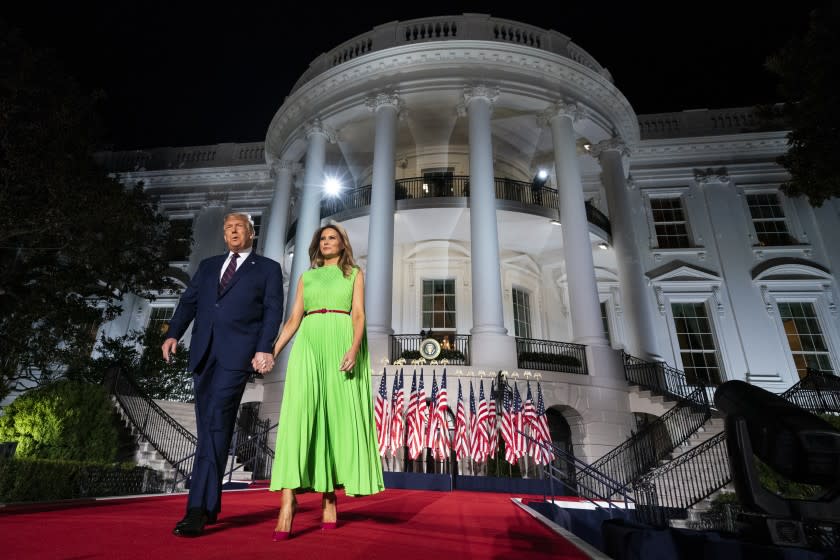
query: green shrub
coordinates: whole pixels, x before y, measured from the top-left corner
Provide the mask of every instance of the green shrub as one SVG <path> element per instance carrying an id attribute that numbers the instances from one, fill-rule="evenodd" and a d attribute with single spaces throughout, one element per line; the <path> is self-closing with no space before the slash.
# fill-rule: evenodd
<path id="1" fill-rule="evenodd" d="M 0 419 L 0 441 L 17 441 L 16 457 L 111 462 L 117 457 L 119 441 L 115 410 L 104 388 L 100 386 L 68 381 L 60 381 L 39 388 L 22 395 L 5 408 L 4 414 Z"/>
<path id="2" fill-rule="evenodd" d="M 158 474 L 144 467 L 136 467 L 131 464 L 111 464 L 45 459 L 8 459 L 0 461 L 0 502 L 50 501 L 54 500 L 124 495 L 163 491 L 163 486 Z"/>

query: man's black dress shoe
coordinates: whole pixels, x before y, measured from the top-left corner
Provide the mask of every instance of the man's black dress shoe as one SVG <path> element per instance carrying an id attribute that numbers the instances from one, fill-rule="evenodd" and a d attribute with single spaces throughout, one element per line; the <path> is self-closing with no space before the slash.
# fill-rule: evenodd
<path id="1" fill-rule="evenodd" d="M 184 518 L 178 522 L 173 530 L 173 534 L 177 536 L 188 537 L 196 537 L 202 534 L 209 517 L 202 508 L 190 508 Z"/>
<path id="2" fill-rule="evenodd" d="M 211 525 L 217 523 L 218 513 L 216 512 L 209 513 L 209 511 L 206 515 L 206 525 Z M 176 526 L 181 526 L 187 522 L 188 516 L 186 516 L 176 523 Z"/>

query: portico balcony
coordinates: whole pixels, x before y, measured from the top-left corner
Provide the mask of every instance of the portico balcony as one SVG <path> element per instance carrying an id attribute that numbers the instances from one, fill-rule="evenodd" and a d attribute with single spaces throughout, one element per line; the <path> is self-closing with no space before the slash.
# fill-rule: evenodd
<path id="1" fill-rule="evenodd" d="M 418 177 L 395 180 L 396 210 L 405 210 L 435 207 L 469 207 L 470 176 L 449 176 L 436 179 Z M 497 176 L 494 181 L 498 209 L 528 213 L 559 220 L 559 205 L 557 189 L 543 186 L 535 188 L 531 183 Z M 343 192 L 336 196 L 321 199 L 320 219 L 329 218 L 341 221 L 368 214 L 371 201 L 371 184 Z M 609 240 L 611 229 L 609 219 L 587 200 L 586 205 L 587 218 L 594 232 Z M 295 220 L 288 229 L 287 240 L 294 237 L 297 224 Z"/>

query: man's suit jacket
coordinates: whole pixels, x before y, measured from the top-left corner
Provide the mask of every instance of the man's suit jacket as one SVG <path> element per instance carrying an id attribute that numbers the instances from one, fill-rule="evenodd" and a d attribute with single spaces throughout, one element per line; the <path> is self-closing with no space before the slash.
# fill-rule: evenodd
<path id="1" fill-rule="evenodd" d="M 168 337 L 180 339 L 187 329 L 191 321 L 195 320 L 190 347 L 189 369 L 194 372 L 207 352 L 212 350 L 221 366 L 225 369 L 247 371 L 252 370 L 251 361 L 256 352 L 271 352 L 282 321 L 283 310 L 282 273 L 280 265 L 276 261 L 251 253 L 240 266 L 221 294 L 217 293 L 222 267 L 228 254 L 208 258 L 202 261 L 189 286 L 182 295 L 178 306 L 169 324 Z"/>

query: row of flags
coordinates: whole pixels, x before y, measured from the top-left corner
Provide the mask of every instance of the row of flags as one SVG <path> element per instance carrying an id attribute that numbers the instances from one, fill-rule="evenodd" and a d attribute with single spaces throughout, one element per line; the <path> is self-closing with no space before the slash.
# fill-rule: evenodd
<path id="1" fill-rule="evenodd" d="M 394 376 L 390 401 L 387 392 L 387 373 L 383 372 L 375 403 L 375 416 L 379 454 L 384 457 L 389 453 L 394 456 L 406 446 L 409 459 L 416 460 L 427 447 L 435 460 L 448 460 L 453 449 L 457 459 L 471 458 L 479 464 L 496 455 L 499 435 L 505 443 L 505 460 L 513 464 L 526 455 L 531 457 L 536 464 L 549 464 L 553 459 L 553 453 L 538 443 L 551 443 L 541 386 L 537 382 L 537 402 L 533 401 L 530 382 L 527 382 L 527 395 L 523 404 L 517 383 L 505 386 L 501 414 L 497 414 L 495 404 L 485 398 L 484 381 L 480 379 L 477 404 L 472 379 L 469 384 L 469 415 L 466 410 L 460 379 L 458 383 L 458 395 L 456 403 L 454 436 L 450 437 L 447 419 L 449 408 L 446 373 L 444 367 L 439 387 L 434 369 L 430 399 L 428 403 L 424 383 L 424 374 L 421 367 L 418 386 L 418 371 L 414 370 L 407 408 L 405 404 L 404 375 L 402 368 Z M 491 381 L 490 394 L 494 394 L 495 384 Z M 523 435 L 523 431 L 536 441 L 530 441 Z"/>

